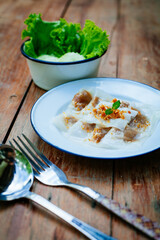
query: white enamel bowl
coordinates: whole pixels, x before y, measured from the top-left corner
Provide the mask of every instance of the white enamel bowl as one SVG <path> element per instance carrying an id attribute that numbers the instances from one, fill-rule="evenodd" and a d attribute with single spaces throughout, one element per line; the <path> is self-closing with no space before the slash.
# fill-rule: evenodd
<path id="1" fill-rule="evenodd" d="M 101 58 L 105 53 L 100 57 L 96 57 L 88 59 L 72 62 L 53 62 L 45 61 L 33 58 L 27 55 L 24 51 L 24 42 L 21 47 L 21 52 L 26 59 L 30 70 L 31 75 L 35 84 L 41 88 L 45 90 L 48 90 L 54 88 L 54 87 L 64 83 L 79 79 L 88 78 L 92 78 L 97 76 L 99 66 Z"/>

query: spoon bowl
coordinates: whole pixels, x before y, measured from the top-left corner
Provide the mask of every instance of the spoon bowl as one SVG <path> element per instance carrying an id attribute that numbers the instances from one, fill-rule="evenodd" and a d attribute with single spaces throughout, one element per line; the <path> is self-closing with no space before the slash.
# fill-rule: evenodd
<path id="1" fill-rule="evenodd" d="M 14 149 L 14 148 L 7 145 L 1 145 L 0 148 L 0 200 L 12 200 L 17 199 L 23 197 L 25 197 L 32 185 L 33 181 L 33 171 L 31 166 L 28 161 L 20 151 Z"/>

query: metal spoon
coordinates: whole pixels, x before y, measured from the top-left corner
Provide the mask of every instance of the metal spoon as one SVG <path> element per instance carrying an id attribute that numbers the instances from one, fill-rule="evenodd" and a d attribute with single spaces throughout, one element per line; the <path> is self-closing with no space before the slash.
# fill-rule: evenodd
<path id="1" fill-rule="evenodd" d="M 18 199 L 23 197 L 32 200 L 42 206 L 56 215 L 71 225 L 82 233 L 90 239 L 95 240 L 114 240 L 114 238 L 108 236 L 96 229 L 83 222 L 57 207 L 39 195 L 29 191 L 32 185 L 33 181 L 33 171 L 31 166 L 26 157 L 22 153 L 7 145 L 2 144 L 0 147 L 0 200 L 4 200 L 6 201 L 11 200 Z"/>

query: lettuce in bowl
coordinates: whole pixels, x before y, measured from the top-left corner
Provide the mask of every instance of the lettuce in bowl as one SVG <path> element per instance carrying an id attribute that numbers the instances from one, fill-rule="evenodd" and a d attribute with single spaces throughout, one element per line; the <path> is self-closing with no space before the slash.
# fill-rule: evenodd
<path id="1" fill-rule="evenodd" d="M 96 26 L 94 22 L 90 20 L 86 20 L 85 24 L 83 29 L 81 29 L 81 25 L 78 23 L 69 23 L 64 19 L 62 18 L 58 21 L 53 22 L 43 21 L 40 14 L 30 14 L 28 18 L 24 22 L 28 27 L 22 31 L 22 39 L 29 38 L 29 40 L 24 43 L 24 50 L 27 55 L 33 58 L 37 58 L 42 55 L 47 55 L 54 56 L 59 58 L 66 54 L 71 52 L 78 53 L 86 59 L 94 57 L 100 57 L 107 49 L 109 45 L 110 41 L 108 37 L 107 33 L 97 26 Z"/>

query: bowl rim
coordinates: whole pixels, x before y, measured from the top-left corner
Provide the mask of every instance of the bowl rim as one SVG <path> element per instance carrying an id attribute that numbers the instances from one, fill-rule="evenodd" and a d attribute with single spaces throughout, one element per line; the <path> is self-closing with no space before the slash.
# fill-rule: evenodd
<path id="1" fill-rule="evenodd" d="M 70 65 L 83 63 L 95 60 L 101 58 L 107 51 L 106 49 L 103 54 L 100 56 L 98 56 L 82 60 L 70 62 L 55 62 L 42 60 L 34 58 L 30 56 L 25 53 L 23 47 L 24 49 L 24 45 L 26 41 L 29 41 L 29 39 L 24 42 L 22 44 L 20 48 L 20 50 L 23 56 L 32 61 L 39 63 L 53 65 Z"/>

